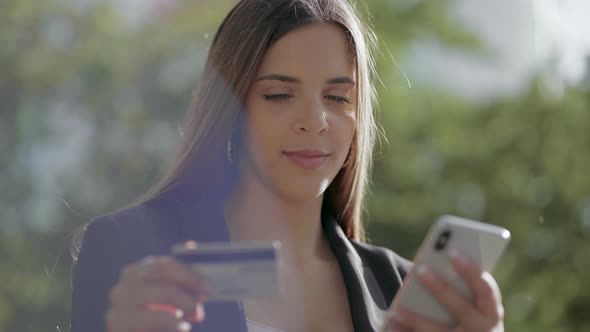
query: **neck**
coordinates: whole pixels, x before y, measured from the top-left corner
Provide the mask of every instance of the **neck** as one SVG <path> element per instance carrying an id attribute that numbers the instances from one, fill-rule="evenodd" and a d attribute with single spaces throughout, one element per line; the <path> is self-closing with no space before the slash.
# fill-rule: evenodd
<path id="1" fill-rule="evenodd" d="M 247 184 L 240 183 L 225 203 L 225 215 L 232 241 L 282 241 L 281 257 L 293 267 L 303 268 L 314 262 L 332 259 L 332 254 L 328 244 L 323 235 L 321 220 L 322 196 L 306 201 L 290 201 L 282 199 L 267 189 L 262 185 L 254 183 Z"/>

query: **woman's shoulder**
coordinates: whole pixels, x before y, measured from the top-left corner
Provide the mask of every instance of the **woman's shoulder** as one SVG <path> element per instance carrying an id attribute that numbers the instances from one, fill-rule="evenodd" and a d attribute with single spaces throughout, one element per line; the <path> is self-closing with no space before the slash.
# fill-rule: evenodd
<path id="1" fill-rule="evenodd" d="M 146 219 L 141 217 L 146 215 L 145 206 L 138 205 L 95 217 L 84 226 L 78 237 L 78 241 L 80 249 L 80 256 L 88 255 L 90 253 L 105 252 L 119 252 L 120 256 L 124 254 L 124 248 L 135 241 L 138 235 L 139 230 L 143 229 L 142 224 L 146 223 Z"/>
<path id="2" fill-rule="evenodd" d="M 145 204 L 138 204 L 94 217 L 84 228 L 86 234 L 90 232 L 112 232 L 116 233 L 131 232 L 135 229 L 140 228 L 150 220 L 150 212 Z"/>
<path id="3" fill-rule="evenodd" d="M 81 237 L 81 252 L 85 249 L 112 251 L 117 251 L 121 254 L 132 253 L 135 259 L 141 256 L 165 253 L 169 248 L 171 243 L 175 241 L 178 231 L 174 225 L 173 218 L 167 218 L 165 212 L 160 209 L 156 209 L 147 204 L 139 204 L 93 218 L 85 227 Z"/>
<path id="4" fill-rule="evenodd" d="M 154 247 L 145 230 L 153 226 L 154 221 L 153 212 L 144 205 L 137 205 L 94 218 L 84 227 L 84 231 L 78 236 L 79 240 L 77 246 L 79 251 L 73 254 L 76 259 L 74 274 L 72 296 L 72 331 L 104 331 L 104 314 L 108 306 L 108 292 L 116 283 L 120 276 L 121 270 L 127 265 L 153 253 Z"/>
<path id="5" fill-rule="evenodd" d="M 114 236 L 121 235 L 127 238 L 130 237 L 144 236 L 147 234 L 156 234 L 160 236 L 167 234 L 165 230 L 174 228 L 174 218 L 170 210 L 149 202 L 129 206 L 112 212 L 95 217 L 85 226 L 85 233 L 94 232 L 109 232 Z"/>

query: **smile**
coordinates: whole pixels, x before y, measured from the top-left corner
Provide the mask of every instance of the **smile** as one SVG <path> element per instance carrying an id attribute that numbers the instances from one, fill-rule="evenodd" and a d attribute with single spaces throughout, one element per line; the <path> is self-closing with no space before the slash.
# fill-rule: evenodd
<path id="1" fill-rule="evenodd" d="M 316 150 L 298 150 L 300 151 L 283 152 L 293 163 L 302 168 L 309 170 L 315 170 L 320 168 L 326 161 L 331 154 Z"/>

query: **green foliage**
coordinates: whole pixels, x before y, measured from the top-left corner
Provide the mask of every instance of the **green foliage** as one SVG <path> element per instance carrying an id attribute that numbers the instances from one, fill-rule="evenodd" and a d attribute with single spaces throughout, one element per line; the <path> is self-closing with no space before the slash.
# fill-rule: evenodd
<path id="1" fill-rule="evenodd" d="M 0 298 L 0 331 L 69 331 L 71 261 L 68 250 L 73 231 L 94 216 L 124 205 L 149 185 L 171 152 L 177 136 L 176 126 L 188 104 L 192 88 L 202 65 L 211 33 L 231 5 L 231 1 L 197 1 L 163 12 L 156 12 L 145 21 L 133 22 L 124 16 L 125 12 L 112 7 L 108 2 L 92 2 L 11 0 L 3 2 L 0 12 L 0 99 L 0 156 L 7 169 L 0 174 L 0 182 L 5 189 L 0 194 Z"/>
<path id="2" fill-rule="evenodd" d="M 0 331 L 68 331 L 70 304 L 70 272 L 72 264 L 67 251 L 72 231 L 93 216 L 125 204 L 150 184 L 175 145 L 177 124 L 187 106 L 214 30 L 234 1 L 185 1 L 172 8 L 149 12 L 142 20 L 131 20 L 121 11 L 103 2 L 4 0 L 0 13 L 0 159 L 7 168 L 0 175 L 3 190 L 0 199 Z M 410 259 L 434 217 L 445 212 L 483 220 L 509 227 L 514 240 L 496 275 L 504 293 L 507 331 L 586 331 L 590 326 L 585 310 L 590 306 L 590 287 L 582 278 L 590 272 L 588 239 L 590 230 L 590 156 L 586 153 L 590 147 L 590 97 L 587 91 L 569 87 L 561 98 L 555 98 L 546 90 L 542 79 L 533 79 L 526 92 L 516 97 L 496 99 L 485 105 L 472 104 L 458 97 L 415 84 L 410 89 L 392 59 L 400 59 L 414 40 L 432 40 L 487 57 L 485 48 L 446 14 L 447 1 L 393 1 L 367 0 L 372 22 L 382 42 L 378 68 L 384 83 L 380 88 L 380 118 L 390 144 L 383 144 L 377 157 L 368 207 L 369 235 L 373 242 L 388 246 Z"/>
<path id="3" fill-rule="evenodd" d="M 589 322 L 580 312 L 588 305 L 590 290 L 582 280 L 590 271 L 590 264 L 583 258 L 590 235 L 588 213 L 590 186 L 589 180 L 590 158 L 584 151 L 590 150 L 590 133 L 586 128 L 590 120 L 590 95 L 585 91 L 572 88 L 559 100 L 548 100 L 541 81 L 535 81 L 527 92 L 518 98 L 497 100 L 485 106 L 469 105 L 455 98 L 435 93 L 401 95 L 394 92 L 382 94 L 384 108 L 393 110 L 384 114 L 390 149 L 377 161 L 369 209 L 372 223 L 369 234 L 376 243 L 406 250 L 403 254 L 412 257 L 423 235 L 435 217 L 441 214 L 455 214 L 503 225 L 511 230 L 513 239 L 508 255 L 500 264 L 497 277 L 503 291 L 507 316 L 507 327 L 520 331 L 538 331 L 567 326 L 568 331 L 583 331 Z"/>

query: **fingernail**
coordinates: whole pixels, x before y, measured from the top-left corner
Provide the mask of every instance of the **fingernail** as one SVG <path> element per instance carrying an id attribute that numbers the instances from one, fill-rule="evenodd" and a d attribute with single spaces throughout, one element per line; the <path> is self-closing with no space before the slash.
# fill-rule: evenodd
<path id="1" fill-rule="evenodd" d="M 428 267 L 424 265 L 419 265 L 417 269 L 417 272 L 419 276 L 424 276 L 428 274 L 429 274 L 429 269 Z"/>
<path id="2" fill-rule="evenodd" d="M 189 241 L 184 242 L 184 247 L 187 249 L 195 249 L 199 246 L 198 245 L 196 241 L 189 240 Z"/>
<path id="3" fill-rule="evenodd" d="M 177 330 L 183 332 L 190 332 L 192 328 L 191 324 L 190 323 L 185 321 L 180 321 L 177 326 Z"/>
<path id="4" fill-rule="evenodd" d="M 147 256 L 145 257 L 139 261 L 138 265 L 143 266 L 149 265 L 155 262 L 155 257 L 151 256 Z"/>
<path id="5" fill-rule="evenodd" d="M 421 279 L 431 283 L 433 283 L 437 281 L 434 275 L 430 269 L 425 265 L 420 265 L 417 269 L 417 273 L 418 275 Z"/>
<path id="6" fill-rule="evenodd" d="M 184 315 L 184 314 L 183 310 L 179 309 L 176 309 L 175 313 L 175 317 L 178 319 L 182 319 Z"/>
<path id="7" fill-rule="evenodd" d="M 198 303 L 195 309 L 195 319 L 196 317 L 197 322 L 202 322 L 205 318 L 205 313 L 204 306 L 202 303 Z"/>

